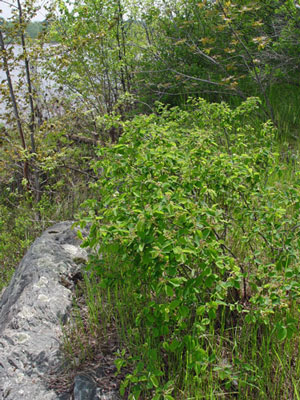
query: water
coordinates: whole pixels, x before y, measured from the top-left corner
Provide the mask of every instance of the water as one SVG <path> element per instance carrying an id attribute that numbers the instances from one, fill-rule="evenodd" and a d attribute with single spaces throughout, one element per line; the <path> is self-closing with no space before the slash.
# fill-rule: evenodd
<path id="1" fill-rule="evenodd" d="M 22 53 L 22 49 L 21 45 L 14 45 L 12 49 L 13 53 L 14 62 L 10 61 L 9 66 L 10 73 L 20 113 L 23 119 L 29 114 L 28 101 L 28 93 L 26 76 L 25 71 L 25 65 L 24 60 L 18 60 L 18 58 Z M 55 107 L 58 108 L 55 104 L 50 105 L 57 87 L 54 81 L 48 78 L 41 78 L 41 69 L 31 67 L 31 75 L 33 88 L 36 98 L 36 102 L 40 109 L 43 109 L 43 113 L 42 118 L 49 118 L 52 114 L 56 112 Z M 0 91 L 0 123 L 6 125 L 10 125 L 14 118 L 13 110 L 10 98 L 5 98 Z M 8 90 L 7 77 L 1 62 L 0 67 L 0 82 L 5 89 Z"/>

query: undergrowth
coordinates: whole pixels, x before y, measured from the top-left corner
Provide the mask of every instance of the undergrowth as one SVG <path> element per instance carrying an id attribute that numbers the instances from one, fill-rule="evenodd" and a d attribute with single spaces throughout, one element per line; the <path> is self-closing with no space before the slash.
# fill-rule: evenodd
<path id="1" fill-rule="evenodd" d="M 270 123 L 262 123 L 255 113 L 260 104 L 254 98 L 231 110 L 226 104 L 211 104 L 201 100 L 191 100 L 184 109 L 177 107 L 170 109 L 158 104 L 156 114 L 136 116 L 131 122 L 115 117 L 99 119 L 99 127 L 104 123 L 124 131 L 119 142 L 100 149 L 91 166 L 100 178 L 87 189 L 85 181 L 74 183 L 72 194 L 66 195 L 63 187 L 50 198 L 46 192 L 38 204 L 8 187 L 2 195 L 0 211 L 0 289 L 7 284 L 15 267 L 34 238 L 50 225 L 60 220 L 73 219 L 80 202 L 93 192 L 93 198 L 86 201 L 80 219 L 82 228 L 87 222 L 92 224 L 89 237 L 84 238 L 84 245 L 93 248 L 88 270 L 69 325 L 65 327 L 65 355 L 72 368 L 78 368 L 87 363 L 114 357 L 122 397 L 132 399 L 180 400 L 185 399 L 298 399 L 300 391 L 299 378 L 299 341 L 297 334 L 299 327 L 299 171 L 298 148 L 275 131 Z M 287 132 L 295 115 L 287 112 L 289 120 L 282 132 Z"/>
<path id="2" fill-rule="evenodd" d="M 32 243 L 46 228 L 60 221 L 69 220 L 74 220 L 74 214 L 78 211 L 80 203 L 88 197 L 86 191 L 82 187 L 82 183 L 78 181 L 78 186 L 73 188 L 72 194 L 68 195 L 60 191 L 55 192 L 50 198 L 49 193 L 45 193 L 37 204 L 32 195 L 25 195 L 16 188 L 11 189 L 8 184 L 0 197 L 0 294 L 3 287 L 7 286 L 17 266 Z"/>
<path id="3" fill-rule="evenodd" d="M 99 149 L 99 160 L 93 166 L 96 173 L 101 171 L 100 178 L 93 187 L 100 195 L 85 202 L 85 210 L 81 216 L 81 226 L 92 222 L 90 233 L 83 243 L 95 252 L 90 261 L 87 293 L 94 293 L 87 300 L 88 316 L 84 332 L 102 341 L 107 326 L 113 326 L 118 345 L 115 362 L 118 372 L 124 377 L 119 392 L 127 399 L 181 399 L 299 399 L 299 340 L 297 334 L 299 327 L 299 175 L 297 157 L 291 164 L 277 151 L 274 140 L 275 131 L 270 123 L 258 123 L 252 116 L 259 104 L 256 99 L 250 99 L 232 111 L 226 104 L 210 104 L 201 99 L 191 101 L 185 110 L 158 105 L 157 114 L 136 117 L 130 122 L 115 121 L 125 131 L 118 144 Z M 82 346 L 82 357 L 94 357 Z"/>

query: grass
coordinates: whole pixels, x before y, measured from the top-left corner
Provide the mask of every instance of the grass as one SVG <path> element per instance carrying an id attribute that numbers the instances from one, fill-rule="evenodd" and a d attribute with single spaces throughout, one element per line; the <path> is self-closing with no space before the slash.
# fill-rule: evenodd
<path id="1" fill-rule="evenodd" d="M 281 84 L 283 85 L 273 85 L 271 89 L 269 94 L 271 103 L 274 109 L 275 118 L 278 123 L 279 134 L 280 141 L 285 140 L 292 141 L 293 145 L 297 148 L 299 146 L 297 142 L 299 140 L 300 130 L 299 108 L 300 96 L 300 89 L 291 85 L 285 84 L 287 85 Z"/>
<path id="2" fill-rule="evenodd" d="M 199 347 L 211 349 L 209 366 L 205 363 L 197 376 L 188 372 L 181 351 L 174 352 L 172 359 L 166 360 L 162 357 L 157 360 L 157 369 L 168 369 L 166 379 L 170 386 L 161 388 L 161 399 L 166 398 L 169 392 L 175 400 L 226 399 L 253 399 L 258 398 L 262 400 L 295 399 L 299 397 L 300 383 L 300 342 L 297 334 L 290 340 L 279 341 L 276 336 L 274 327 L 257 325 L 250 326 L 242 320 L 236 321 L 234 326 L 227 326 L 225 312 L 220 321 L 220 327 L 212 327 L 208 335 L 193 331 L 192 336 L 198 337 Z M 66 332 L 64 349 L 70 361 L 76 360 L 76 369 L 84 366 L 87 361 L 97 360 L 110 345 L 112 349 L 119 349 L 113 354 L 116 366 L 120 366 L 120 379 L 128 375 L 134 375 L 137 363 L 142 362 L 146 343 L 153 343 L 152 332 L 142 327 L 139 331 L 132 327 L 139 305 L 132 302 L 132 298 L 129 294 L 135 292 L 135 288 L 127 284 L 118 286 L 112 294 L 103 289 L 99 289 L 99 282 L 86 276 L 83 288 L 86 309 L 84 315 L 78 313 L 78 308 Z M 141 394 L 141 399 L 153 399 L 153 390 Z M 293 318 L 299 318 L 299 310 L 295 307 Z M 113 266 L 110 259 L 111 268 L 118 268 L 119 264 Z M 274 326 L 278 317 L 274 315 Z M 125 389 L 125 399 L 129 395 Z M 113 346 L 110 342 L 113 336 Z M 127 350 L 121 353 L 120 349 Z"/>

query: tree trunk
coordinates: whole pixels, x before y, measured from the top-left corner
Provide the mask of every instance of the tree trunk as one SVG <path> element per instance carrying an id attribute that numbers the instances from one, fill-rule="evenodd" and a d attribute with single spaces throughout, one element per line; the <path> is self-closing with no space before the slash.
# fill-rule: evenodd
<path id="1" fill-rule="evenodd" d="M 13 87 L 10 73 L 8 63 L 4 41 L 2 32 L 0 29 L 0 47 L 2 55 L 3 66 L 6 74 L 6 78 L 9 89 L 10 96 L 12 104 L 15 117 L 16 118 L 17 126 L 23 149 L 26 150 L 27 148 L 24 135 L 22 124 L 20 118 L 18 107 Z M 23 166 L 23 175 L 27 182 L 27 189 L 30 190 L 29 181 L 29 165 L 26 159 Z"/>
<path id="2" fill-rule="evenodd" d="M 21 41 L 25 66 L 27 85 L 29 99 L 30 113 L 30 124 L 29 124 L 31 144 L 31 150 L 33 154 L 36 154 L 35 133 L 36 129 L 35 114 L 35 109 L 34 105 L 32 85 L 31 78 L 29 60 L 27 54 L 24 32 L 23 26 L 24 24 L 23 14 L 21 5 L 20 0 L 17 0 L 19 16 L 20 32 Z M 34 174 L 34 182 L 33 187 L 34 185 L 35 198 L 36 202 L 39 202 L 41 197 L 40 178 L 38 169 L 36 165 L 34 165 L 33 176 Z M 35 156 L 33 156 L 32 159 L 34 164 L 35 160 Z"/>

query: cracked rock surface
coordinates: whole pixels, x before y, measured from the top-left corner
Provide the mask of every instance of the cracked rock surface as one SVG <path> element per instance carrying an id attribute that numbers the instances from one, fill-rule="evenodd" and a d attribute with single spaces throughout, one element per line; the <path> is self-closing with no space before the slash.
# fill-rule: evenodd
<path id="1" fill-rule="evenodd" d="M 59 368 L 61 364 L 60 347 L 60 342 L 62 334 L 62 324 L 67 320 L 72 304 L 72 288 L 74 284 L 74 278 L 80 271 L 82 264 L 87 258 L 87 252 L 80 247 L 80 243 L 75 231 L 71 229 L 72 222 L 61 222 L 46 230 L 32 245 L 16 270 L 12 280 L 0 299 L 0 399 L 17 400 L 50 400 L 59 399 L 59 395 L 52 390 L 47 388 L 46 377 L 49 372 Z M 97 393 L 96 389 L 88 382 L 91 393 Z M 83 398 L 77 392 L 77 398 Z M 95 395 L 95 399 L 100 397 Z"/>

